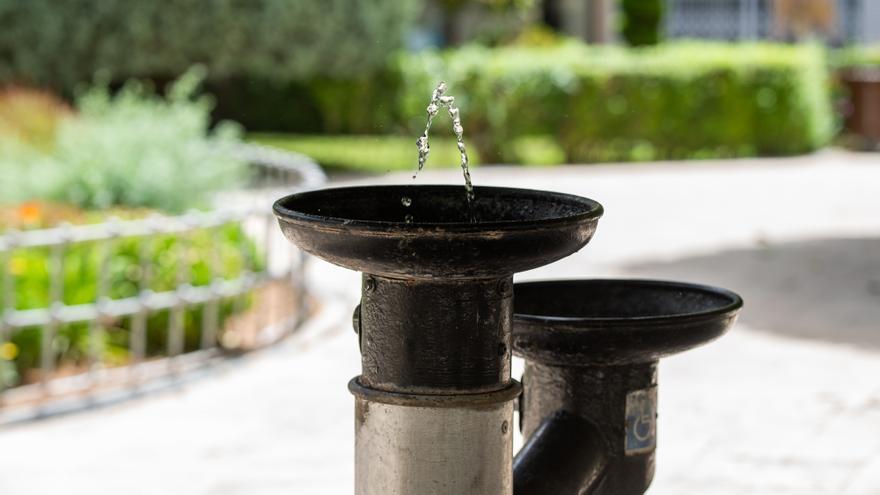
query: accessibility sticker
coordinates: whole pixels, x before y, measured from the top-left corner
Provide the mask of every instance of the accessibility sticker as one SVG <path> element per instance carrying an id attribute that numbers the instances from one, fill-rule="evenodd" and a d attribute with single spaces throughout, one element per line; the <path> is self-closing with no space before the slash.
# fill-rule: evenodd
<path id="1" fill-rule="evenodd" d="M 633 391 L 627 394 L 626 400 L 625 419 L 626 423 L 625 432 L 625 455 L 633 455 L 654 451 L 656 444 L 656 418 L 657 388 L 651 388 Z"/>

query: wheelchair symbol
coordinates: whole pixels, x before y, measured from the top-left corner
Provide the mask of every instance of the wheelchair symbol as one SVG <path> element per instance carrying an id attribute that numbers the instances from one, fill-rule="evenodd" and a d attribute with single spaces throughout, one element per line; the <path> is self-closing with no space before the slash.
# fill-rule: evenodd
<path id="1" fill-rule="evenodd" d="M 630 392 L 627 396 L 626 403 L 626 425 L 625 454 L 628 455 L 649 452 L 655 448 L 656 440 L 656 388 L 652 388 Z"/>

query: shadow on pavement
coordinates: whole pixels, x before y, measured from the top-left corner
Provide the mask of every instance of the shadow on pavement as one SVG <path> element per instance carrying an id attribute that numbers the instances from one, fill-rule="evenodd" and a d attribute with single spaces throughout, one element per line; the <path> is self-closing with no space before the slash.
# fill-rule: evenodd
<path id="1" fill-rule="evenodd" d="M 880 351 L 880 238 L 838 238 L 758 245 L 752 249 L 738 249 L 662 262 L 638 263 L 625 267 L 628 274 L 637 277 L 674 279 L 723 286 L 739 292 L 746 302 L 739 320 L 754 329 L 792 337 L 850 344 Z"/>

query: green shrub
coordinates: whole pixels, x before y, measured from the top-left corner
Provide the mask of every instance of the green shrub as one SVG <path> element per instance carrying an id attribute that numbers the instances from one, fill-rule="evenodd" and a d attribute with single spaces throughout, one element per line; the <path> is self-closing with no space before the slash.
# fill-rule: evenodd
<path id="1" fill-rule="evenodd" d="M 0 68 L 0 82 L 10 81 L 49 86 L 68 92 L 78 83 L 91 80 L 98 70 L 106 71 L 112 81 L 122 81 L 132 77 L 173 78 L 195 63 L 205 64 L 212 78 L 223 79 L 243 76 L 285 81 L 320 76 L 350 77 L 372 72 L 384 65 L 387 55 L 402 45 L 403 34 L 409 29 L 421 9 L 419 0 L 394 1 L 380 0 L 216 0 L 208 2 L 173 0 L 132 2 L 128 0 L 0 0 L 0 52 L 4 55 Z"/>
<path id="2" fill-rule="evenodd" d="M 664 0 L 621 0 L 622 34 L 627 43 L 632 46 L 656 45 L 660 40 L 661 24 L 663 16 Z"/>
<path id="3" fill-rule="evenodd" d="M 281 82 L 253 78 L 249 79 L 206 83 L 206 90 L 216 96 L 218 106 L 213 114 L 216 119 L 230 119 L 239 123 L 250 132 L 286 132 L 302 134 L 330 133 L 363 134 L 379 134 L 395 132 L 400 119 L 395 95 L 401 90 L 398 75 L 393 71 L 385 69 L 377 73 L 353 77 L 316 77 L 309 80 Z"/>
<path id="4" fill-rule="evenodd" d="M 381 173 L 393 171 L 415 171 L 417 164 L 416 144 L 411 137 L 379 135 L 298 135 L 276 134 L 252 134 L 247 137 L 257 143 L 306 154 L 325 168 L 370 173 Z M 522 136 L 513 140 L 510 148 L 511 162 L 533 165 L 553 165 L 563 163 L 565 158 L 562 150 L 551 136 Z M 460 155 L 453 137 L 436 135 L 432 131 L 430 156 L 425 166 L 427 169 L 444 168 L 460 169 Z M 466 139 L 471 167 L 480 165 L 482 160 L 470 141 Z M 441 125 L 446 117 L 437 117 L 438 129 Z"/>
<path id="5" fill-rule="evenodd" d="M 264 262 L 258 255 L 255 247 L 238 225 L 231 225 L 200 230 L 184 238 L 174 235 L 167 235 L 144 238 L 124 238 L 112 243 L 108 253 L 107 270 L 108 296 L 113 299 L 137 296 L 143 278 L 149 282 L 145 288 L 156 292 L 172 290 L 177 286 L 180 262 L 190 267 L 185 275 L 193 286 L 205 286 L 212 281 L 212 270 L 208 260 L 216 260 L 216 271 L 213 276 L 229 279 L 239 276 L 246 265 L 253 269 L 260 270 Z M 50 248 L 15 250 L 3 260 L 15 287 L 15 308 L 21 310 L 50 307 Z M 68 305 L 95 303 L 104 251 L 93 243 L 74 244 L 64 252 L 63 302 Z M 18 384 L 28 371 L 39 367 L 42 332 L 40 326 L 15 330 L 6 343 L 0 342 L 0 376 L 0 385 L 11 386 Z M 88 325 L 84 323 L 61 325 L 53 342 L 57 366 L 84 364 L 94 343 L 90 342 Z M 97 336 L 100 362 L 112 365 L 128 362 L 132 323 L 131 318 L 127 317 L 105 322 L 105 331 Z M 150 315 L 147 320 L 146 357 L 164 355 L 167 348 L 168 310 L 163 310 Z M 184 351 L 198 349 L 201 337 L 202 306 L 195 305 L 184 312 Z M 219 322 L 220 326 L 237 309 L 233 301 L 224 301 L 219 307 Z M 146 253 L 146 265 L 140 263 L 141 251 Z M 143 273 L 142 266 L 149 266 L 150 274 Z M 0 307 L 5 307 L 2 294 L 0 294 Z"/>
<path id="6" fill-rule="evenodd" d="M 195 95 L 202 76 L 194 69 L 172 84 L 165 98 L 157 96 L 140 84 L 132 81 L 112 96 L 105 85 L 100 85 L 84 93 L 77 101 L 77 116 L 59 121 L 53 141 L 48 147 L 36 148 L 0 136 L 0 203 L 11 203 L 34 199 L 45 199 L 69 203 L 88 208 L 103 208 L 120 205 L 158 208 L 175 212 L 204 204 L 210 192 L 235 184 L 245 170 L 244 164 L 223 154 L 223 147 L 237 142 L 239 130 L 226 123 L 209 133 L 211 100 Z"/>
<path id="7" fill-rule="evenodd" d="M 399 136 L 349 136 L 262 134 L 255 134 L 248 137 L 255 142 L 308 155 L 325 168 L 375 173 L 401 170 L 415 171 L 418 163 L 416 142 L 414 138 Z M 454 138 L 446 137 L 431 137 L 431 154 L 425 168 L 458 168 L 460 157 Z M 469 155 L 472 165 L 479 165 L 479 157 Z"/>
<path id="8" fill-rule="evenodd" d="M 39 148 L 47 148 L 53 145 L 57 128 L 61 122 L 71 116 L 71 109 L 62 101 L 49 92 L 34 90 L 29 88 L 9 87 L 0 90 L 0 139 L 19 141 L 27 145 Z"/>
<path id="9" fill-rule="evenodd" d="M 867 67 L 880 68 L 880 44 L 876 45 L 871 45 L 853 46 L 833 51 L 830 58 L 832 67 L 836 69 L 853 68 L 862 68 Z"/>
<path id="10" fill-rule="evenodd" d="M 441 54 L 433 53 L 405 56 L 398 62 L 406 92 L 400 97 L 401 114 L 413 117 L 404 123 L 415 136 L 424 118 L 424 108 L 432 87 L 443 78 L 460 105 L 466 135 L 477 144 L 485 162 L 509 161 L 512 140 L 525 135 L 557 135 L 570 161 L 643 160 L 793 154 L 817 149 L 827 143 L 834 129 L 823 52 L 817 47 L 762 44 L 733 44 L 684 42 L 647 48 L 592 47 L 573 42 L 554 48 L 508 48 L 492 50 L 470 47 Z"/>

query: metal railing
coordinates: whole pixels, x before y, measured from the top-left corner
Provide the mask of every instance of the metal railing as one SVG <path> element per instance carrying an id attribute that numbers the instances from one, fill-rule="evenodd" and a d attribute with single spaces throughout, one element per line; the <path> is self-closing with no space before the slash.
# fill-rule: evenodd
<path id="1" fill-rule="evenodd" d="M 33 231 L 8 231 L 0 235 L 0 345 L 9 344 L 19 331 L 38 328 L 40 337 L 38 379 L 7 389 L 0 378 L 0 424 L 84 407 L 151 389 L 157 382 L 176 382 L 190 372 L 229 354 L 222 342 L 221 302 L 233 302 L 234 308 L 225 322 L 236 321 L 236 331 L 250 337 L 249 348 L 267 345 L 294 330 L 304 314 L 305 289 L 302 273 L 306 257 L 280 237 L 268 200 L 277 196 L 277 187 L 289 191 L 317 187 L 326 180 L 321 168 L 305 156 L 253 145 L 246 145 L 227 151 L 252 165 L 254 181 L 247 192 L 237 194 L 249 200 L 238 206 L 174 216 L 155 216 L 130 220 L 112 219 L 101 224 L 67 225 Z M 16 302 L 16 279 L 10 263 L 15 253 L 42 249 L 47 255 L 48 305 L 23 310 Z M 198 232 L 208 232 L 215 241 L 217 229 L 232 225 L 244 232 L 239 244 L 241 269 L 234 277 L 226 278 L 221 272 L 219 255 L 209 255 L 209 260 L 188 260 L 184 253 L 189 239 Z M 65 254 L 78 245 L 97 252 L 98 266 L 94 300 L 77 304 L 65 303 Z M 131 238 L 139 238 L 138 252 L 130 267 L 141 273 L 134 296 L 113 298 L 110 278 L 113 246 Z M 86 363 L 69 376 L 59 376 L 56 340 L 60 329 L 73 324 L 87 325 L 89 342 Z M 150 286 L 155 242 L 145 242 L 171 236 L 176 238 L 174 288 L 154 292 Z M 109 322 L 128 319 L 128 359 L 124 366 L 106 366 L 99 343 Z M 165 352 L 147 354 L 148 317 L 164 312 L 167 316 Z M 199 311 L 200 321 L 198 349 L 185 348 L 185 317 L 191 311 Z M 205 263 L 211 280 L 195 285 L 191 279 L 194 261 Z M 262 307 L 246 308 L 246 297 L 253 302 L 259 293 Z M 258 265 L 249 251 L 256 250 L 263 262 Z"/>

